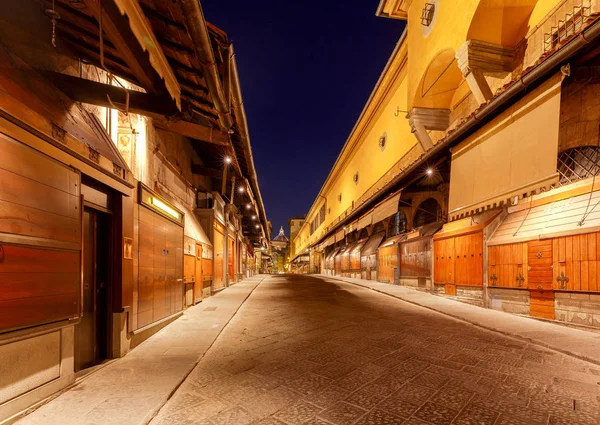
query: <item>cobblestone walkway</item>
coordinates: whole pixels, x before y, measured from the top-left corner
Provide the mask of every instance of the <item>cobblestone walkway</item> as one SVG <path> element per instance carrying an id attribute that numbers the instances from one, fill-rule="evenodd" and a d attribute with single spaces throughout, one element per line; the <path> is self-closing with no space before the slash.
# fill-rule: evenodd
<path id="1" fill-rule="evenodd" d="M 576 359 L 474 327 L 439 314 L 360 287 L 320 277 L 278 276 L 266 279 L 252 294 L 201 361 L 151 423 L 155 425 L 199 424 L 224 425 L 266 424 L 273 425 L 296 424 L 443 425 L 447 424 L 474 425 L 600 425 L 600 368 Z"/>

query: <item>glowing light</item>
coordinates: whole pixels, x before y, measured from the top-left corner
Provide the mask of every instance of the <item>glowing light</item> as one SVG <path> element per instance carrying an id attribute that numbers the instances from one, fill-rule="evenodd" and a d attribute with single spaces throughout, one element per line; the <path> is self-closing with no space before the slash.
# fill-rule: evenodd
<path id="1" fill-rule="evenodd" d="M 261 225 L 256 224 L 255 228 L 256 226 L 257 230 L 260 226 Z"/>
<path id="2" fill-rule="evenodd" d="M 244 193 L 245 192 L 245 188 L 242 186 L 241 185 L 238 189 L 238 190 L 240 193 Z"/>
<path id="3" fill-rule="evenodd" d="M 429 168 L 426 170 L 426 174 L 430 176 L 433 174 L 433 170 L 432 168 Z"/>
<path id="4" fill-rule="evenodd" d="M 151 201 L 152 205 L 153 205 L 167 214 L 179 220 L 180 218 L 180 214 L 175 210 L 160 200 L 152 196 Z"/>
<path id="5" fill-rule="evenodd" d="M 252 215 L 251 218 L 252 220 L 256 220 L 256 215 Z"/>
<path id="6" fill-rule="evenodd" d="M 251 208 L 251 204 L 247 204 L 246 207 L 246 209 L 250 210 Z"/>
<path id="7" fill-rule="evenodd" d="M 232 161 L 231 157 L 227 156 L 224 159 L 224 160 L 226 164 L 230 164 Z"/>

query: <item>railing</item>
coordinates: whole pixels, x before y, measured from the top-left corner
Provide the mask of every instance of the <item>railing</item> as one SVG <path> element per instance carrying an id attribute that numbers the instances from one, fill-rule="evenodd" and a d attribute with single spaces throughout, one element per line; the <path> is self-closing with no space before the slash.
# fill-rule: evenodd
<path id="1" fill-rule="evenodd" d="M 577 4 L 568 5 L 570 11 L 564 14 L 564 18 L 556 20 L 557 16 L 554 16 L 556 22 L 550 27 L 550 31 L 544 33 L 544 52 L 552 51 L 556 46 L 574 34 L 581 30 L 586 19 L 590 17 L 591 8 L 589 0 L 587 0 L 587 7 L 582 0 Z M 569 3 L 576 3 L 574 2 L 566 2 Z"/>

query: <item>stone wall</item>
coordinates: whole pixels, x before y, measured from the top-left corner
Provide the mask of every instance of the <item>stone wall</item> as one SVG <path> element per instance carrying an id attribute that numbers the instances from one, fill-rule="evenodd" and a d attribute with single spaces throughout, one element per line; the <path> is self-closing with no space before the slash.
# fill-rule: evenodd
<path id="1" fill-rule="evenodd" d="M 418 278 L 401 278 L 399 283 L 403 286 L 406 286 L 421 290 L 430 290 L 432 286 L 432 282 L 431 278 Z M 442 292 L 445 287 L 441 286 Z"/>
<path id="2" fill-rule="evenodd" d="M 567 292 L 555 292 L 555 319 L 561 321 L 574 324 L 600 327 L 600 294 L 569 293 Z"/>
<path id="3" fill-rule="evenodd" d="M 480 287 L 457 286 L 456 291 L 456 299 L 459 301 L 479 306 L 483 306 L 483 289 Z"/>
<path id="4" fill-rule="evenodd" d="M 488 290 L 489 308 L 510 313 L 520 314 L 524 314 L 528 315 L 530 310 L 530 302 L 529 291 L 525 290 L 519 290 L 504 288 L 489 288 Z"/>

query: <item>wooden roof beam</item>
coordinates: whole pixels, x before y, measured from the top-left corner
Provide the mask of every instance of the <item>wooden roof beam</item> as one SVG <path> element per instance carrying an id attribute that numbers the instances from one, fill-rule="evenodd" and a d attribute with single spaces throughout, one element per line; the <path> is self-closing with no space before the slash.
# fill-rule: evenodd
<path id="1" fill-rule="evenodd" d="M 156 127 L 182 135 L 189 138 L 226 147 L 230 147 L 229 136 L 227 133 L 218 129 L 209 128 L 192 122 L 181 120 L 171 120 L 173 121 L 155 119 L 154 124 Z"/>
<path id="2" fill-rule="evenodd" d="M 149 58 L 148 53 L 144 51 L 137 39 L 133 36 L 127 16 L 122 15 L 113 0 L 104 0 L 100 2 L 97 0 L 82 0 L 98 23 L 102 22 L 102 29 L 108 38 L 115 46 L 141 86 L 149 93 L 157 93 L 163 85 L 162 80 L 151 64 Z"/>
<path id="3" fill-rule="evenodd" d="M 179 112 L 173 100 L 166 94 L 160 95 L 143 93 L 93 81 L 55 72 L 45 72 L 49 79 L 64 93 L 72 99 L 81 102 L 110 108 L 114 108 L 115 105 L 121 108 L 125 108 L 127 92 L 129 94 L 129 112 L 153 117 L 160 116 L 173 116 Z"/>

